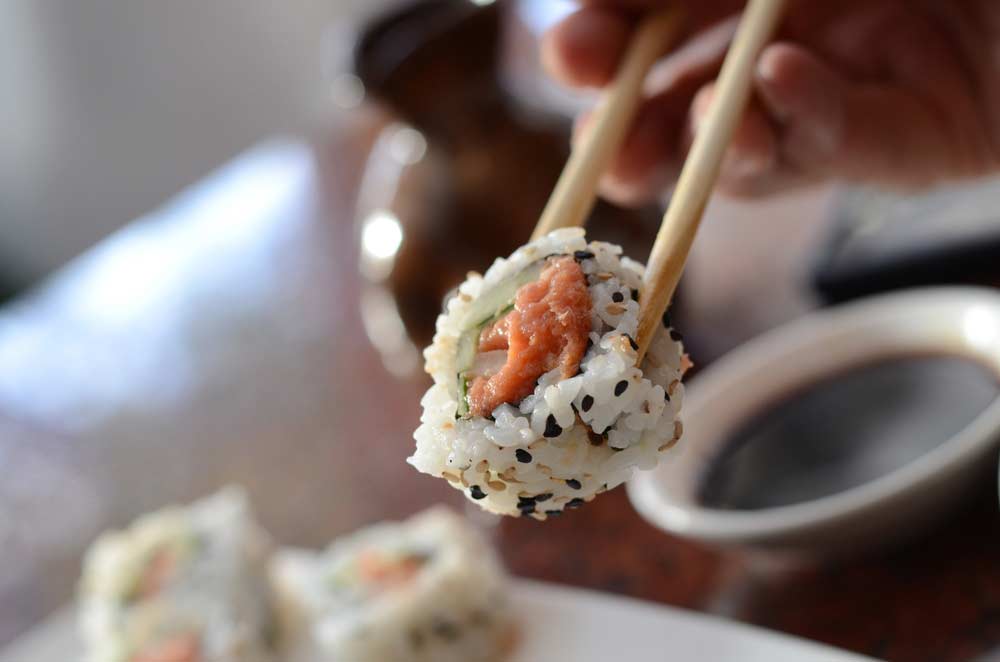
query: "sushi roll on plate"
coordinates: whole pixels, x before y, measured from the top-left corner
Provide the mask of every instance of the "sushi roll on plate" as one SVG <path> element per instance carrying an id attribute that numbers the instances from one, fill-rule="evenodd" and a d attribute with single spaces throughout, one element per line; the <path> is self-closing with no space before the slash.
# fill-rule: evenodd
<path id="1" fill-rule="evenodd" d="M 143 516 L 126 530 L 105 534 L 92 546 L 85 559 L 80 591 L 80 624 L 87 662 L 266 662 L 272 660 L 274 624 L 267 569 L 271 550 L 269 538 L 252 519 L 244 492 L 231 488 L 184 508 L 174 507 Z"/>
<path id="2" fill-rule="evenodd" d="M 283 648 L 287 662 L 494 662 L 504 659 L 514 643 L 503 570 L 489 547 L 462 519 L 443 507 L 436 507 L 401 523 L 380 523 L 337 540 L 323 553 L 289 550 L 279 554 L 272 571 L 281 610 Z"/>
<path id="3" fill-rule="evenodd" d="M 637 338 L 643 265 L 622 256 L 620 247 L 602 242 L 586 242 L 583 229 L 569 228 L 555 231 L 496 261 L 484 275 L 470 274 L 438 318 L 433 343 L 425 352 L 426 369 L 435 382 L 423 398 L 421 424 L 415 433 L 416 449 L 408 461 L 422 472 L 444 478 L 489 512 L 543 519 L 582 504 L 625 481 L 635 468 L 648 469 L 680 438 L 682 427 L 679 416 L 684 389 L 680 381 L 688 364 L 678 335 L 666 315 L 639 367 Z"/>

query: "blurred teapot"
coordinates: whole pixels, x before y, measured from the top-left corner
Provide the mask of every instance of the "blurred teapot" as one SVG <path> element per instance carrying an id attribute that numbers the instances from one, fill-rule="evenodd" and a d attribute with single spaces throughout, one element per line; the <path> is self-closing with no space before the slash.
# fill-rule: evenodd
<path id="1" fill-rule="evenodd" d="M 429 0 L 384 17 L 365 30 L 356 49 L 355 68 L 372 104 L 386 114 L 386 121 L 369 154 L 357 205 L 361 269 L 373 288 L 362 297 L 367 331 L 394 372 L 406 375 L 419 365 L 415 348 L 429 344 L 444 294 L 463 280 L 470 270 L 484 271 L 496 257 L 507 255 L 527 240 L 569 153 L 570 118 L 516 99 L 504 84 L 504 37 L 511 37 L 511 4 L 486 5 Z M 599 201 L 587 225 L 590 236 L 618 243 L 640 255 L 649 247 L 660 217 L 656 208 L 625 210 Z"/>

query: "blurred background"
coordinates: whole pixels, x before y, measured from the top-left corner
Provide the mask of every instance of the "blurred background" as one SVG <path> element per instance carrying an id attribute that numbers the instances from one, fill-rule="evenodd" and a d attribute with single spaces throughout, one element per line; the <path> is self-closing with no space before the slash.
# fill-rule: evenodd
<path id="1" fill-rule="evenodd" d="M 461 495 L 405 466 L 425 384 L 418 349 L 428 342 L 443 294 L 465 276 L 525 241 L 567 155 L 571 117 L 594 98 L 555 87 L 538 69 L 538 35 L 574 5 L 563 0 L 211 0 L 7 0 L 0 10 L 0 300 L 0 643 L 7 642 L 71 598 L 81 553 L 98 532 L 168 502 L 191 499 L 232 481 L 246 485 L 264 524 L 284 542 L 315 545 L 366 522 L 407 514 L 437 500 L 460 504 Z M 674 315 L 696 362 L 704 366 L 747 339 L 817 307 L 899 287 L 938 283 L 1000 283 L 1000 188 L 987 181 L 905 197 L 867 189 L 822 187 L 760 202 L 713 201 L 684 278 Z M 973 620 L 935 613 L 937 629 L 899 643 L 892 636 L 912 629 L 941 584 L 915 590 L 892 569 L 908 568 L 954 587 L 964 585 L 951 566 L 962 559 L 981 570 L 975 582 L 1000 579 L 987 555 L 998 550 L 995 516 L 976 511 L 949 563 L 917 553 L 857 562 L 845 571 L 820 569 L 765 575 L 749 560 L 668 537 L 640 521 L 619 491 L 548 529 L 525 522 L 485 522 L 515 572 L 711 611 L 880 656 L 947 653 L 961 631 L 976 653 L 1000 643 L 1000 600 L 994 591 Z M 637 258 L 646 255 L 663 207 L 626 210 L 601 202 L 588 225 L 594 236 L 622 244 Z M 910 599 L 881 631 L 862 622 Z M 848 617 L 874 581 L 886 596 Z"/>

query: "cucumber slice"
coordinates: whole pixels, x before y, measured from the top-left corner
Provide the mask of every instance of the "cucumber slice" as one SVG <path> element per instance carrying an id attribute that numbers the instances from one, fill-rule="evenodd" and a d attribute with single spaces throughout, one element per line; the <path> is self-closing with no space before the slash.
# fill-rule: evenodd
<path id="1" fill-rule="evenodd" d="M 522 286 L 538 280 L 545 265 L 546 259 L 536 261 L 481 295 L 473 302 L 465 316 L 456 351 L 456 388 L 458 403 L 456 418 L 467 417 L 469 413 L 468 394 L 468 381 L 466 374 L 475 361 L 480 336 L 484 327 L 504 316 L 512 310 L 517 292 Z"/>
<path id="2" fill-rule="evenodd" d="M 460 373 L 457 378 L 458 384 L 458 403 L 456 411 L 456 418 L 463 418 L 468 416 L 470 408 L 468 400 L 468 381 L 462 373 Z"/>
<path id="3" fill-rule="evenodd" d="M 472 304 L 466 314 L 462 327 L 466 332 L 475 328 L 481 328 L 486 324 L 512 309 L 514 300 L 517 292 L 522 286 L 538 280 L 545 265 L 545 260 L 538 260 L 512 276 L 502 281 L 491 289 L 481 294 Z"/>

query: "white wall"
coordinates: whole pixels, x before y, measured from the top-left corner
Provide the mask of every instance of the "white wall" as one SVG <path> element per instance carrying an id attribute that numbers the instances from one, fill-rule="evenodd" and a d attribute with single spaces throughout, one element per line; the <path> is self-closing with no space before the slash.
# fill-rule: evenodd
<path id="1" fill-rule="evenodd" d="M 0 273 L 25 279 L 37 277 L 73 256 L 110 231 L 155 206 L 263 136 L 299 126 L 323 94 L 321 41 L 334 20 L 376 10 L 383 0 L 19 0 L 0 0 Z"/>

